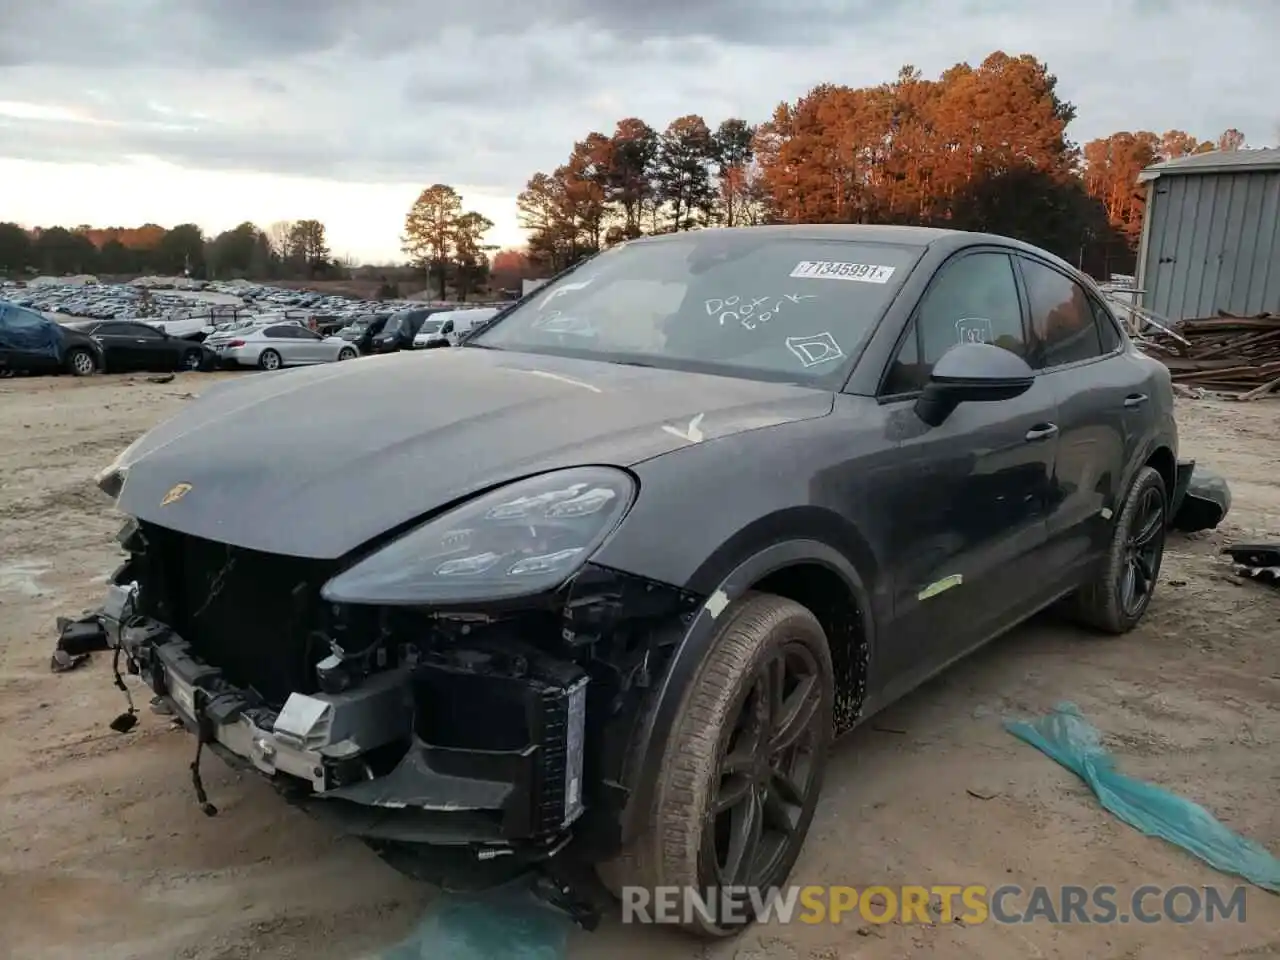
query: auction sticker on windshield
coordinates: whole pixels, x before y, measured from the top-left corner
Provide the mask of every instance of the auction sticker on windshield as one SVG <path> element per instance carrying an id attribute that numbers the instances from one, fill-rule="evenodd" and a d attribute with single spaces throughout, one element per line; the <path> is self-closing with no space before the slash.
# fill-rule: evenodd
<path id="1" fill-rule="evenodd" d="M 795 278 L 814 278 L 833 279 L 882 284 L 888 282 L 897 268 L 890 266 L 845 262 L 823 261 L 801 261 L 788 276 Z"/>

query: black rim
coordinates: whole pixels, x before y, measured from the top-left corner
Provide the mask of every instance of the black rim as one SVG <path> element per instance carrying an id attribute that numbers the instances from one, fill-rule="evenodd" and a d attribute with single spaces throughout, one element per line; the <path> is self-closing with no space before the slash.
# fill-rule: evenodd
<path id="1" fill-rule="evenodd" d="M 814 750 L 821 741 L 824 687 L 816 657 L 803 643 L 791 642 L 776 648 L 752 677 L 721 760 L 718 781 L 703 842 L 704 863 L 713 864 L 717 887 L 767 887 L 774 881 L 776 872 L 803 840 L 800 825 L 814 788 L 819 765 Z"/>
<path id="2" fill-rule="evenodd" d="M 1125 547 L 1124 561 L 1121 572 L 1120 593 L 1121 604 L 1126 614 L 1131 616 L 1140 613 L 1149 601 L 1154 588 L 1162 551 L 1164 522 L 1164 498 L 1156 487 L 1149 487 L 1143 491 L 1133 517 Z"/>

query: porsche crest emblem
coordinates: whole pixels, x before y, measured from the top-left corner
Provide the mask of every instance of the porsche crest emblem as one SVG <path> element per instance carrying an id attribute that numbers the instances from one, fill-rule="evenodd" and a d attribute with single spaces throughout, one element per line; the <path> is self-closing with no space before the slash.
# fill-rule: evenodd
<path id="1" fill-rule="evenodd" d="M 192 484 L 184 482 L 175 485 L 167 491 L 161 501 L 161 506 L 167 506 L 180 500 L 192 489 Z"/>

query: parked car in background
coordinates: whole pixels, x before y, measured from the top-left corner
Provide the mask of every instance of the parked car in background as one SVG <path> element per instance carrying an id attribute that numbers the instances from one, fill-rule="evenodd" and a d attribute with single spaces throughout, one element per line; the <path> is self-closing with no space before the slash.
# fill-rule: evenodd
<path id="1" fill-rule="evenodd" d="M 78 376 L 88 376 L 103 368 L 103 351 L 99 343 L 86 333 L 68 326 L 64 326 L 36 311 L 0 300 L 0 371 L 6 374 L 21 373 L 47 373 L 68 372 Z"/>
<path id="2" fill-rule="evenodd" d="M 451 311 L 447 314 L 433 316 L 426 319 L 412 341 L 414 349 L 432 348 L 456 344 L 459 339 L 481 323 L 491 318 L 498 312 L 498 308 L 488 307 L 484 308 L 462 308 Z"/>
<path id="3" fill-rule="evenodd" d="M 372 338 L 372 353 L 388 353 L 406 349 L 412 349 L 415 337 L 429 317 L 440 314 L 451 309 L 436 307 L 416 307 L 405 309 L 391 315 L 383 329 Z"/>
<path id="4" fill-rule="evenodd" d="M 220 366 L 253 366 L 269 371 L 284 367 L 316 364 L 354 359 L 360 354 L 354 345 L 340 337 L 324 337 L 297 323 L 282 323 L 263 327 L 258 327 L 236 332 L 231 338 L 214 340 L 212 348 Z"/>
<path id="5" fill-rule="evenodd" d="M 109 584 L 104 621 L 130 666 L 191 731 L 288 790 L 297 803 L 365 840 L 393 865 L 417 875 L 503 882 L 515 871 L 592 865 L 612 892 L 682 885 L 708 897 L 684 922 L 691 933 L 718 937 L 740 930 L 789 878 L 817 807 L 831 742 L 992 638 L 1058 601 L 1084 626 L 1121 635 L 1144 619 L 1159 580 L 1166 530 L 1184 489 L 1169 368 L 1135 349 L 1091 280 L 1052 253 L 1005 237 L 917 227 L 821 225 L 695 231 L 627 241 L 580 264 L 452 350 L 351 366 L 284 390 L 248 377 L 195 401 L 123 452 L 98 477 L 129 522 L 120 538 L 131 557 Z"/>
<path id="6" fill-rule="evenodd" d="M 262 329 L 269 326 L 289 326 L 304 327 L 303 323 L 298 320 L 259 318 L 256 319 L 237 321 L 213 332 L 203 341 L 206 346 L 213 347 L 219 342 L 224 342 L 235 338 L 244 331 Z"/>
<path id="7" fill-rule="evenodd" d="M 374 337 L 381 332 L 390 318 L 391 314 L 371 314 L 360 317 L 350 324 L 339 331 L 337 335 L 356 347 L 362 355 L 373 352 L 372 342 Z"/>
<path id="8" fill-rule="evenodd" d="M 204 369 L 212 364 L 213 354 L 201 344 L 179 337 L 174 337 L 143 322 L 111 320 L 107 321 L 81 321 L 65 324 L 64 327 L 86 333 L 102 347 L 104 372 L 194 370 Z"/>

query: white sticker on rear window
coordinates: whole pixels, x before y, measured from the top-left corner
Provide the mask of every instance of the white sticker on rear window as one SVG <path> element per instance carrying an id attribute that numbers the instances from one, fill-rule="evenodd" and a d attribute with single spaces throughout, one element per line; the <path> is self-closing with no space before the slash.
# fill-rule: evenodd
<path id="1" fill-rule="evenodd" d="M 789 276 L 793 278 L 819 279 L 832 279 L 881 284 L 888 282 L 897 268 L 890 266 L 845 262 L 823 261 L 803 261 L 798 263 Z"/>

